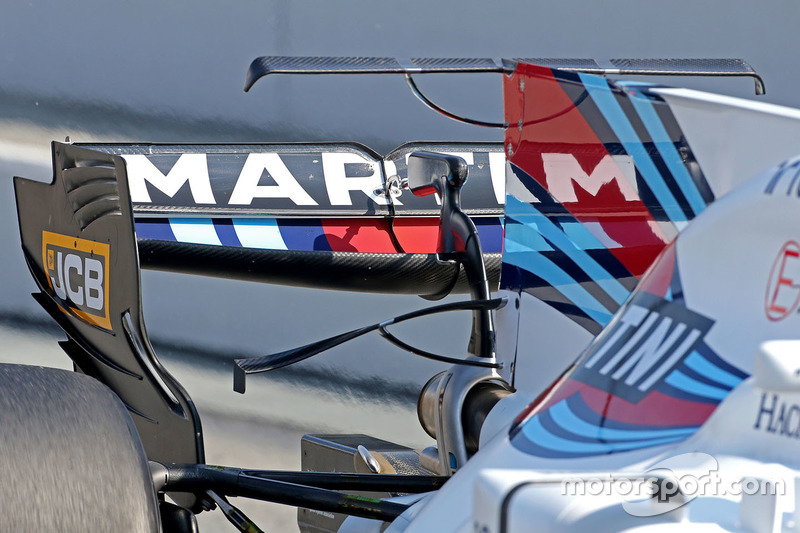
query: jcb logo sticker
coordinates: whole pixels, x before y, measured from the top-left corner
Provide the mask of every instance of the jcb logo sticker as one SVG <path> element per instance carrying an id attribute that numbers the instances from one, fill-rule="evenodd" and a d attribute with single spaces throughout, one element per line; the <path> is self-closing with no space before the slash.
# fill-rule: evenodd
<path id="1" fill-rule="evenodd" d="M 42 243 L 43 251 L 43 262 L 50 286 L 58 298 L 67 303 L 71 312 L 88 323 L 111 330 L 108 307 L 109 291 L 109 274 L 108 270 L 109 256 L 109 245 L 88 240 L 70 237 L 54 233 L 43 231 Z"/>

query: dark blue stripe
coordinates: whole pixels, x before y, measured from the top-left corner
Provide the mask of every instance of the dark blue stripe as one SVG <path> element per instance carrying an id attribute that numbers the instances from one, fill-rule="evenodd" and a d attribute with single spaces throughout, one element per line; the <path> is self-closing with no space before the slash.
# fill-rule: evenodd
<path id="1" fill-rule="evenodd" d="M 531 441 L 520 431 L 511 440 L 512 445 L 524 453 L 537 457 L 552 459 L 569 459 L 585 457 L 587 455 L 580 453 L 569 453 L 542 447 Z"/>
<path id="2" fill-rule="evenodd" d="M 652 98 L 640 90 L 635 90 L 629 100 L 642 121 L 663 163 L 667 166 L 680 193 L 686 199 L 687 205 L 684 209 L 685 213 L 689 207 L 694 215 L 699 214 L 707 205 L 700 191 L 686 167 L 682 157 L 656 110 L 660 105 L 660 98 Z"/>
<path id="3" fill-rule="evenodd" d="M 567 235 L 571 233 L 565 229 L 571 225 L 582 225 L 579 220 L 561 204 L 557 202 L 540 184 L 522 169 L 512 164 L 512 179 L 514 179 L 540 202 L 530 205 L 539 213 Z M 614 256 L 612 252 L 598 241 L 601 248 L 589 249 L 582 247 L 589 256 L 596 261 L 614 278 L 624 285 L 629 292 L 639 282 L 624 265 Z M 508 234 L 508 225 L 512 219 L 507 210 L 506 217 L 506 233 Z M 632 280 L 628 284 L 622 280 Z M 525 224 L 521 220 L 518 224 Z"/>
<path id="4" fill-rule="evenodd" d="M 648 184 L 657 199 L 660 206 L 666 213 L 671 221 L 675 222 L 688 220 L 668 186 L 667 181 L 653 162 L 650 156 L 618 102 L 615 96 L 615 91 L 604 78 L 579 73 L 579 77 L 590 94 L 592 99 L 606 119 L 627 153 L 633 157 L 637 170 Z"/>
<path id="5" fill-rule="evenodd" d="M 501 253 L 504 233 L 503 230 L 502 219 L 491 217 L 476 217 L 472 219 L 476 227 L 484 253 Z"/>
<path id="6" fill-rule="evenodd" d="M 704 342 L 702 342 L 694 349 L 708 361 L 721 369 L 742 379 L 742 380 L 747 379 L 750 375 L 729 363 L 720 357 Z"/>
<path id="7" fill-rule="evenodd" d="M 168 241 L 177 241 L 177 240 L 170 226 L 168 218 L 144 218 L 135 220 L 135 229 L 137 238 L 142 239 L 150 239 Z"/>
<path id="8" fill-rule="evenodd" d="M 331 247 L 325 235 L 321 221 L 317 220 L 288 220 L 278 219 L 278 226 L 288 250 L 313 251 L 332 251 Z"/>
<path id="9" fill-rule="evenodd" d="M 214 227 L 222 245 L 229 246 L 241 247 L 242 245 L 235 231 L 232 219 L 213 219 Z"/>
<path id="10" fill-rule="evenodd" d="M 695 371 L 690 367 L 686 365 L 684 360 L 676 369 L 688 377 L 706 385 L 730 391 L 732 388 L 730 386 L 712 379 Z"/>
<path id="11" fill-rule="evenodd" d="M 526 420 L 518 437 L 522 436 L 526 441 L 539 443 L 540 447 L 550 448 L 549 454 L 567 454 L 571 457 L 580 456 L 589 457 L 635 450 L 648 447 L 672 443 L 685 439 L 687 435 L 680 435 L 642 439 L 608 442 L 595 439 L 590 442 L 585 442 L 552 433 L 542 425 L 542 413 Z M 516 444 L 516 439 L 512 439 L 512 444 Z"/>
<path id="12" fill-rule="evenodd" d="M 605 442 L 604 440 L 593 437 L 587 437 L 573 433 L 559 424 L 559 422 L 554 419 L 548 408 L 536 415 L 539 420 L 539 422 L 546 431 L 553 435 L 570 441 L 590 443 Z"/>

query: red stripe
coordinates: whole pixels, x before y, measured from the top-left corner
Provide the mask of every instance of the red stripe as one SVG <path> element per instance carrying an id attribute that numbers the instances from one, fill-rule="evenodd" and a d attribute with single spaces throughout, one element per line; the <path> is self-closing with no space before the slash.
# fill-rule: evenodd
<path id="1" fill-rule="evenodd" d="M 542 403 L 540 399 L 530 405 L 518 419 L 520 420 L 542 412 L 550 407 L 575 394 L 580 394 L 587 405 L 600 416 L 614 421 L 654 427 L 691 426 L 703 425 L 718 405 L 688 401 L 669 396 L 657 391 L 652 391 L 640 401 L 634 404 L 607 392 L 570 378 L 568 378 L 558 385 L 553 394 Z"/>
<path id="2" fill-rule="evenodd" d="M 324 232 L 332 251 L 372 253 L 397 253 L 388 234 L 388 225 L 385 219 L 366 219 L 362 220 L 344 219 L 323 219 L 321 222 Z"/>
<path id="3" fill-rule="evenodd" d="M 668 290 L 671 284 L 674 272 L 676 259 L 674 246 L 668 246 L 656 260 L 637 287 L 638 291 L 645 291 L 663 298 L 665 298 Z"/>
<path id="4" fill-rule="evenodd" d="M 333 251 L 339 251 L 369 253 L 397 253 L 389 233 L 388 222 L 384 219 L 323 219 L 321 222 L 324 234 Z M 438 245 L 438 237 L 439 219 L 428 217 L 420 218 L 396 218 L 394 224 L 395 234 L 404 252 L 409 253 L 435 253 Z"/>
<path id="5" fill-rule="evenodd" d="M 639 402 L 634 404 L 600 389 L 583 384 L 580 393 L 588 406 L 602 416 L 620 422 L 659 427 L 690 425 L 701 425 L 706 421 L 716 408 L 717 404 L 709 404 L 690 401 L 672 397 L 657 391 L 652 391 Z"/>
<path id="6" fill-rule="evenodd" d="M 438 238 L 439 218 L 396 218 L 394 224 L 395 234 L 404 251 L 408 253 L 433 253 L 437 250 L 438 242 Z"/>

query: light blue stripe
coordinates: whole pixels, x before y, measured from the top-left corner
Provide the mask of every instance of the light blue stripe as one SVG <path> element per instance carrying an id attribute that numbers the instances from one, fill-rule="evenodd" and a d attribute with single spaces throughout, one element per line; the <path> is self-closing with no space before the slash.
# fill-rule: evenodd
<path id="1" fill-rule="evenodd" d="M 696 185 L 689 174 L 680 155 L 671 140 L 650 99 L 642 95 L 636 95 L 631 98 L 633 104 L 655 144 L 680 188 L 696 215 L 700 213 L 706 206 L 705 202 L 699 192 Z"/>
<path id="2" fill-rule="evenodd" d="M 528 270 L 543 279 L 570 300 L 595 321 L 604 326 L 610 321 L 612 314 L 587 291 L 572 278 L 546 257 L 532 250 L 528 252 L 514 253 L 504 252 L 504 262 Z"/>
<path id="3" fill-rule="evenodd" d="M 722 400 L 728 395 L 730 391 L 721 389 L 702 383 L 687 376 L 678 370 L 675 370 L 668 375 L 665 381 L 669 385 L 691 394 L 717 400 Z"/>
<path id="4" fill-rule="evenodd" d="M 645 87 L 654 88 L 658 86 L 650 82 L 635 81 L 625 80 L 615 80 L 615 83 L 620 86 L 625 88 L 630 87 Z"/>
<path id="5" fill-rule="evenodd" d="M 588 438 L 620 440 L 636 440 L 673 437 L 677 438 L 686 437 L 695 432 L 696 428 L 665 429 L 653 430 L 624 430 L 593 425 L 576 416 L 570 409 L 565 399 L 549 409 L 549 413 L 558 424 L 569 432 Z"/>
<path id="6" fill-rule="evenodd" d="M 527 253 L 533 251 L 542 251 L 531 247 L 524 243 L 514 241 L 516 240 L 507 239 L 506 238 L 504 246 L 504 253 Z"/>
<path id="7" fill-rule="evenodd" d="M 686 359 L 684 363 L 694 371 L 703 376 L 718 382 L 729 387 L 733 388 L 739 385 L 744 380 L 718 367 L 710 362 L 697 352 L 693 351 Z"/>
<path id="8" fill-rule="evenodd" d="M 200 219 L 190 218 L 180 219 L 170 218 L 169 223 L 177 241 L 187 243 L 215 245 L 221 245 L 221 242 L 217 234 L 211 219 Z"/>
<path id="9" fill-rule="evenodd" d="M 265 249 L 286 250 L 288 249 L 280 233 L 279 227 L 276 219 L 262 218 L 264 219 L 233 219 L 233 225 L 237 236 L 244 247 Z"/>
<path id="10" fill-rule="evenodd" d="M 621 305 L 628 297 L 629 291 L 584 250 L 579 247 L 572 241 L 553 223 L 533 206 L 519 200 L 512 196 L 508 196 L 507 202 L 511 204 L 513 213 L 524 216 L 533 220 L 525 220 L 524 226 L 530 231 L 534 228 L 569 257 L 583 270 L 617 303 Z M 590 249 L 607 249 L 583 226 L 578 224 L 570 230 L 573 235 L 580 235 L 580 246 Z"/>
<path id="11" fill-rule="evenodd" d="M 573 242 L 578 248 L 583 250 L 602 249 L 610 249 L 607 245 L 601 242 L 583 223 L 576 221 L 561 221 L 560 225 L 562 230 L 569 240 Z M 600 222 L 595 222 L 596 225 L 602 228 Z M 618 245 L 617 247 L 622 247 Z"/>
<path id="12" fill-rule="evenodd" d="M 560 452 L 583 454 L 601 454 L 610 452 L 631 450 L 675 442 L 683 439 L 683 437 L 675 437 L 643 440 L 635 442 L 609 443 L 589 443 L 565 439 L 552 434 L 542 426 L 538 416 L 535 416 L 525 423 L 522 429 L 523 434 L 533 443 L 541 447 Z"/>
<path id="13" fill-rule="evenodd" d="M 546 216 L 533 205 L 522 201 L 512 196 L 508 196 L 506 205 L 507 213 L 512 218 L 525 217 L 525 225 L 532 224 L 540 230 L 544 236 L 561 248 L 566 248 L 565 253 L 571 250 L 582 252 L 587 249 L 607 249 L 587 228 L 578 222 L 569 223 L 570 229 L 568 236 Z M 589 260 L 594 261 L 591 257 L 584 253 Z M 511 206 L 509 211 L 509 202 Z"/>
<path id="14" fill-rule="evenodd" d="M 685 221 L 687 217 L 679 207 L 673 195 L 666 185 L 660 173 L 647 153 L 638 136 L 619 105 L 606 80 L 602 78 L 579 73 L 580 78 L 593 100 L 604 116 L 629 155 L 634 156 L 634 162 L 660 204 L 672 221 Z"/>
<path id="15" fill-rule="evenodd" d="M 515 244 L 523 248 L 539 251 L 553 251 L 553 247 L 548 243 L 544 239 L 539 232 L 532 229 L 521 222 L 511 223 L 506 225 L 505 246 L 504 250 L 511 251 L 509 244 Z"/>

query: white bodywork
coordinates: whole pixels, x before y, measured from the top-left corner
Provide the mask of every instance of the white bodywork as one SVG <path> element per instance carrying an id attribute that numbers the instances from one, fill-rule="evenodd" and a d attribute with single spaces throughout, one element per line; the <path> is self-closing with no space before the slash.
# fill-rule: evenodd
<path id="1" fill-rule="evenodd" d="M 546 306 L 523 305 L 524 312 L 519 318 L 519 350 L 528 349 L 516 370 L 516 394 L 500 402 L 485 424 L 479 452 L 438 492 L 423 499 L 389 527 L 389 532 L 472 531 L 478 532 L 553 531 L 608 531 L 673 530 L 677 525 L 685 531 L 797 531 L 800 527 L 800 507 L 795 487 L 800 471 L 800 317 L 797 311 L 800 296 L 800 234 L 800 159 L 789 161 L 748 181 L 755 171 L 770 167 L 800 149 L 800 111 L 682 90 L 657 89 L 673 109 L 718 200 L 682 231 L 674 244 L 687 308 L 715 320 L 704 341 L 721 357 L 751 375 L 722 400 L 708 420 L 694 434 L 677 443 L 575 459 L 546 459 L 525 453 L 511 443 L 509 433 L 522 401 L 535 397 L 561 373 L 590 341 L 589 334 Z M 620 489 L 620 484 L 653 478 L 677 480 L 684 494 L 668 499 L 634 497 Z M 697 480 L 711 479 L 704 491 L 691 484 Z M 584 482 L 582 493 L 564 481 Z M 512 333 L 516 339 L 517 331 L 499 331 L 499 338 Z"/>
<path id="2" fill-rule="evenodd" d="M 800 134 L 800 110 L 791 108 L 686 89 L 658 88 L 652 90 L 666 100 L 680 125 L 715 196 L 720 198 L 749 179 L 798 153 Z M 524 294 L 518 321 L 526 327 L 498 331 L 498 356 L 502 361 L 504 356 L 510 359 L 517 346 L 529 346 L 533 353 L 519 359 L 515 368 L 514 385 L 517 390 L 536 396 L 556 379 L 592 340 L 592 335 L 569 319 L 535 298 Z M 499 318 L 504 313 L 516 313 L 514 309 L 507 307 L 497 312 Z M 498 318 L 499 327 L 514 322 Z"/>

